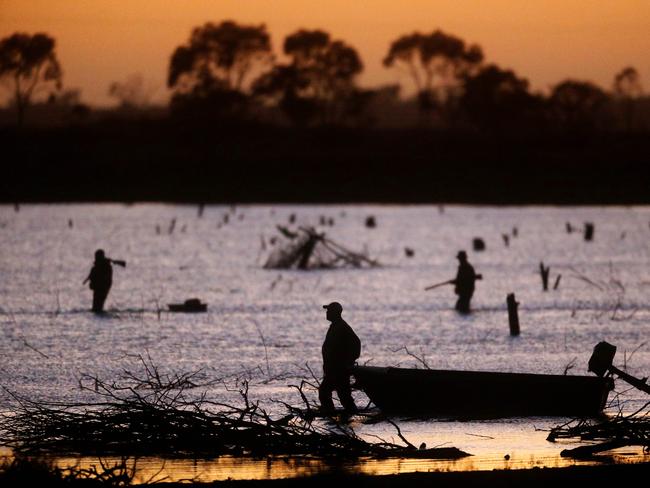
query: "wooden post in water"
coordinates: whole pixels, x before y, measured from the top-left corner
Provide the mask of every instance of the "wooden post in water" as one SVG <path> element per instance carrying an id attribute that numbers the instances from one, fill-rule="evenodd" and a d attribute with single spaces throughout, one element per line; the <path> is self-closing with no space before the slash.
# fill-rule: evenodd
<path id="1" fill-rule="evenodd" d="M 518 307 L 519 303 L 515 299 L 514 293 L 507 294 L 507 300 L 508 314 L 510 333 L 511 336 L 518 336 L 520 333 L 519 321 L 518 316 Z"/>
<path id="2" fill-rule="evenodd" d="M 593 240 L 594 230 L 594 224 L 590 222 L 586 222 L 585 224 L 584 231 L 584 240 L 587 241 L 591 241 Z"/>

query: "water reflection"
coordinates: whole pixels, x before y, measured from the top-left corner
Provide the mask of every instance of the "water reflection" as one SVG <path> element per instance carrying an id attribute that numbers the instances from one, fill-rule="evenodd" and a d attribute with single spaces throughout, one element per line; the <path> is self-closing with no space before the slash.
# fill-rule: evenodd
<path id="1" fill-rule="evenodd" d="M 650 455 L 644 454 L 641 448 L 625 448 L 588 460 L 578 460 L 546 455 L 546 453 L 534 454 L 527 452 L 519 455 L 515 452 L 510 455 L 509 459 L 499 455 L 485 456 L 473 456 L 456 460 L 431 460 L 398 458 L 392 459 L 381 459 L 363 458 L 355 460 L 325 460 L 308 456 L 294 457 L 277 456 L 264 458 L 248 458 L 225 456 L 213 459 L 163 459 L 154 457 L 138 458 L 135 480 L 138 484 L 154 480 L 163 480 L 171 482 L 194 481 L 209 482 L 229 479 L 238 480 L 265 480 L 307 476 L 332 472 L 343 472 L 353 474 L 382 475 L 401 474 L 417 472 L 487 471 L 509 469 L 528 469 L 536 467 L 560 468 L 581 465 L 595 465 L 605 463 L 631 463 L 650 462 Z M 88 468 L 93 465 L 98 465 L 98 459 L 89 457 L 79 458 L 55 458 L 56 464 L 62 467 L 73 466 L 80 468 Z M 107 457 L 101 459 L 105 465 L 119 464 L 123 459 Z"/>

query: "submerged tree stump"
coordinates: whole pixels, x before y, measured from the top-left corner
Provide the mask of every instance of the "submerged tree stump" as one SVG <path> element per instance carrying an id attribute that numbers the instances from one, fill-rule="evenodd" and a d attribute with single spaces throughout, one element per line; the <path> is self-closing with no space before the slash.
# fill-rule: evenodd
<path id="1" fill-rule="evenodd" d="M 511 336 L 519 336 L 520 332 L 518 313 L 518 307 L 519 303 L 516 301 L 514 292 L 507 295 L 507 300 L 508 314 L 510 333 Z"/>
<path id="2" fill-rule="evenodd" d="M 548 283 L 550 268 L 549 266 L 544 266 L 543 262 L 540 262 L 540 273 L 542 280 L 543 288 L 544 292 L 548 290 Z"/>

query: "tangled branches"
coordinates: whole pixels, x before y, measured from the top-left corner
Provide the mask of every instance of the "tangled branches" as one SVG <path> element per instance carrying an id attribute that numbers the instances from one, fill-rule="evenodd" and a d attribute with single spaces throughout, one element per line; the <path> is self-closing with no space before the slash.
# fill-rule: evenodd
<path id="1" fill-rule="evenodd" d="M 207 399 L 205 393 L 190 395 L 189 390 L 196 387 L 196 373 L 162 374 L 151 362 L 141 358 L 143 367 L 136 373 L 125 370 L 117 382 L 107 382 L 97 376 L 85 375 L 80 379 L 80 387 L 95 394 L 97 401 L 84 403 L 59 403 L 34 401 L 5 390 L 14 399 L 15 407 L 0 416 L 0 444 L 9 447 L 21 455 L 49 454 L 112 455 L 128 456 L 155 455 L 176 457 L 233 455 L 237 456 L 308 455 L 323 457 L 398 456 L 405 457 L 417 450 L 407 441 L 406 447 L 381 440 L 370 443 L 358 436 L 351 427 L 318 421 L 318 416 L 304 415 L 302 410 L 288 405 L 288 413 L 275 419 L 256 402 L 249 400 L 247 380 L 239 383 L 240 407 Z M 452 447 L 439 451 L 429 450 L 431 457 L 460 457 L 466 454 Z M 309 410 L 310 406 L 300 384 L 298 389 Z"/>
<path id="2" fill-rule="evenodd" d="M 628 446 L 642 446 L 645 452 L 650 452 L 650 401 L 635 412 L 625 415 L 621 411 L 615 416 L 601 422 L 596 422 L 580 419 L 553 428 L 546 439 L 553 442 L 559 439 L 579 439 L 585 441 L 594 441 L 598 443 L 561 451 L 561 455 L 565 457 L 586 457 L 607 450 Z"/>

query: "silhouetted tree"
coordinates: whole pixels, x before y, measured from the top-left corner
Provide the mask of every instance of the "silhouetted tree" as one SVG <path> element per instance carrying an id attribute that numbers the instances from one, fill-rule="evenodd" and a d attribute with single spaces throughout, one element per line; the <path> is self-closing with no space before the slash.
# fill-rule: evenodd
<path id="1" fill-rule="evenodd" d="M 642 86 L 640 80 L 640 76 L 637 70 L 633 67 L 626 67 L 619 72 L 615 77 L 613 86 L 615 95 L 626 98 L 635 98 L 641 96 L 643 92 Z"/>
<path id="2" fill-rule="evenodd" d="M 527 80 L 519 77 L 511 70 L 504 70 L 492 64 L 483 68 L 475 75 L 465 77 L 464 88 L 460 101 L 460 105 L 472 124 L 485 130 L 517 130 L 531 128 L 538 128 L 543 119 L 543 103 L 540 97 L 530 94 L 528 90 L 529 84 Z"/>
<path id="3" fill-rule="evenodd" d="M 11 93 L 11 100 L 16 105 L 18 125 L 22 125 L 26 110 L 38 92 L 50 90 L 50 94 L 61 89 L 62 71 L 55 53 L 55 40 L 46 34 L 42 33 L 31 35 L 23 33 L 16 33 L 0 40 L 0 78 Z"/>
<path id="4" fill-rule="evenodd" d="M 630 130 L 635 126 L 635 122 L 637 109 L 636 105 L 637 101 L 643 94 L 643 90 L 638 71 L 633 67 L 626 67 L 615 76 L 613 86 L 613 92 L 615 96 L 621 103 L 622 115 L 624 119 L 624 125 L 625 129 Z"/>
<path id="5" fill-rule="evenodd" d="M 597 128 L 602 118 L 604 109 L 609 98 L 603 90 L 592 83 L 572 80 L 567 80 L 555 86 L 549 100 L 552 112 L 556 123 L 561 127 L 572 130 L 592 129 Z"/>
<path id="6" fill-rule="evenodd" d="M 324 123 L 340 122 L 351 111 L 355 111 L 364 98 L 355 85 L 355 78 L 363 69 L 362 61 L 354 48 L 339 40 L 332 41 L 329 34 L 320 30 L 300 30 L 286 37 L 284 44 L 284 53 L 290 57 L 290 64 L 276 66 L 272 71 L 260 77 L 254 84 L 254 92 L 279 106 L 295 124 L 307 124 L 318 118 Z"/>
<path id="7" fill-rule="evenodd" d="M 464 77 L 476 70 L 483 60 L 483 54 L 481 48 L 477 45 L 466 45 L 464 40 L 437 30 L 429 34 L 422 34 L 418 32 L 402 36 L 391 43 L 388 53 L 382 63 L 387 67 L 397 67 L 403 69 L 413 80 L 416 90 L 420 109 L 424 112 L 431 111 L 442 106 L 451 97 L 455 95 Z"/>
<path id="8" fill-rule="evenodd" d="M 140 74 L 132 74 L 126 78 L 123 82 L 114 82 L 109 85 L 108 94 L 117 100 L 120 106 L 124 108 L 133 108 L 145 106 L 149 104 L 154 90 L 150 86 L 146 86 L 143 76 Z"/>
<path id="9" fill-rule="evenodd" d="M 278 107 L 295 125 L 307 125 L 315 118 L 319 111 L 319 102 L 313 97 L 309 97 L 303 94 L 309 87 L 310 81 L 304 72 L 294 65 L 278 65 L 271 71 L 258 78 L 253 85 L 253 93 L 257 96 Z"/>
<path id="10" fill-rule="evenodd" d="M 273 59 L 270 40 L 265 25 L 255 26 L 244 26 L 231 21 L 225 21 L 217 25 L 208 23 L 193 30 L 188 44 L 177 47 L 171 58 L 168 76 L 168 86 L 174 90 L 173 104 L 187 104 L 207 110 L 225 113 L 239 112 L 246 105 L 248 89 L 247 83 L 252 73 L 266 68 Z"/>

